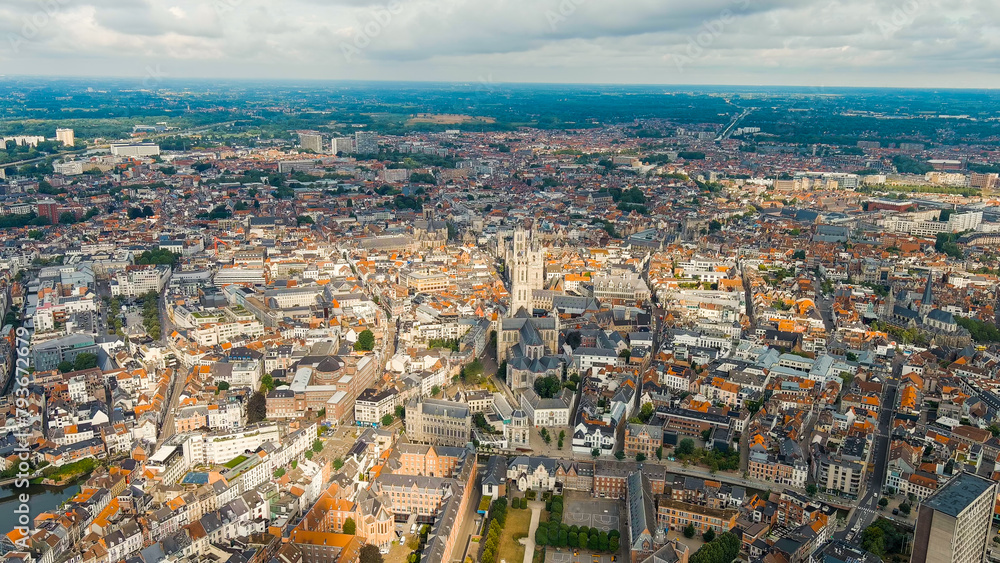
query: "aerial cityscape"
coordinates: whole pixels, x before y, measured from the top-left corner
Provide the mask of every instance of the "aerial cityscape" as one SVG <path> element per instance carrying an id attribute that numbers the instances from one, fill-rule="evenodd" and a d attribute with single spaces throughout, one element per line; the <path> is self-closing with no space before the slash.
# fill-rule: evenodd
<path id="1" fill-rule="evenodd" d="M 671 1 L 618 15 L 611 3 L 565 0 L 549 5 L 438 3 L 433 24 L 414 2 L 265 6 L 257 0 L 125 4 L 55 0 L 0 8 L 9 41 L 0 82 L 0 516 L 0 563 L 1000 563 L 1000 91 L 977 68 L 982 51 L 949 60 L 955 26 L 939 26 L 939 47 L 904 46 L 903 38 L 938 24 L 931 0 L 875 9 L 850 0 L 777 9 L 777 3 L 729 0 L 688 8 Z M 786 29 L 817 9 L 831 26 L 826 42 L 854 40 L 839 59 L 822 50 L 819 31 L 776 52 L 758 30 Z M 997 8 L 970 0 L 944 20 L 969 26 L 969 46 L 982 39 L 973 19 Z M 837 25 L 852 8 L 870 15 L 864 32 Z M 326 52 L 331 76 L 318 74 L 316 52 Z M 949 77 L 927 88 L 927 72 Z M 521 38 L 523 51 L 499 47 Z"/>

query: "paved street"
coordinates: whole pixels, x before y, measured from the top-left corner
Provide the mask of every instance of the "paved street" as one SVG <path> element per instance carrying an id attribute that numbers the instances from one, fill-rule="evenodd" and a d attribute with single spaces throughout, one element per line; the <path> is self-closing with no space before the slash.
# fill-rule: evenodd
<path id="1" fill-rule="evenodd" d="M 165 440 L 174 435 L 175 431 L 174 422 L 174 412 L 181 396 L 188 373 L 181 365 L 173 370 L 173 378 L 168 388 L 168 394 L 167 401 L 168 405 L 165 417 L 158 437 L 157 446 L 161 445 Z M 161 294 L 158 301 L 159 312 L 161 323 L 161 343 L 167 346 L 169 334 L 174 331 L 174 326 L 166 314 L 165 299 L 165 294 Z"/>
<path id="2" fill-rule="evenodd" d="M 470 546 L 472 536 L 477 535 L 480 531 L 479 527 L 481 524 L 478 512 L 479 504 L 482 497 L 481 474 L 476 475 L 475 482 L 470 493 L 471 497 L 468 502 L 468 506 L 465 514 L 459 519 L 461 529 L 456 541 L 454 553 L 451 561 L 460 562 L 464 561 L 464 556 L 468 555 L 476 559 L 478 554 L 474 551 L 469 553 L 466 553 Z M 478 550 L 480 544 L 471 544 L 471 550 Z"/>
<path id="3" fill-rule="evenodd" d="M 882 404 L 884 408 L 879 413 L 878 433 L 875 437 L 870 462 L 873 468 L 866 478 L 864 493 L 857 503 L 856 508 L 852 513 L 844 530 L 833 534 L 839 539 L 854 540 L 863 530 L 874 522 L 878 516 L 877 504 L 882 492 L 882 486 L 885 481 L 891 430 L 898 381 L 902 370 L 902 359 L 896 358 L 884 391 Z"/>

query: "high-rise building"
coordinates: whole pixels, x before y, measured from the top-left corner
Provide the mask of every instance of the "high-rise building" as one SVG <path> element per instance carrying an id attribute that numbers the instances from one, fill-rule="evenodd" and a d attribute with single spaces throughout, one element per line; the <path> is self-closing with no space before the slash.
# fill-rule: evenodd
<path id="1" fill-rule="evenodd" d="M 314 133 L 300 133 L 299 136 L 301 149 L 310 150 L 319 154 L 324 152 L 324 144 L 322 135 Z"/>
<path id="2" fill-rule="evenodd" d="M 55 225 L 58 224 L 60 214 L 62 210 L 62 204 L 53 200 L 45 200 L 37 202 L 37 212 L 38 216 L 47 218 L 51 224 Z"/>
<path id="3" fill-rule="evenodd" d="M 532 294 L 534 290 L 544 289 L 544 267 L 543 252 L 533 237 L 533 233 L 521 228 L 515 230 L 509 262 L 511 279 L 511 307 L 509 312 L 510 316 L 515 315 L 522 307 L 530 314 L 533 310 Z"/>
<path id="4" fill-rule="evenodd" d="M 359 154 L 376 154 L 378 151 L 377 135 L 373 132 L 367 132 L 359 131 L 355 133 L 355 151 Z"/>
<path id="5" fill-rule="evenodd" d="M 57 128 L 56 131 L 56 141 L 61 142 L 65 145 L 63 146 L 71 147 L 75 145 L 75 135 L 73 129 L 63 128 Z"/>
<path id="6" fill-rule="evenodd" d="M 331 140 L 331 150 L 332 154 L 352 154 L 355 152 L 354 139 L 350 137 L 339 137 Z"/>
<path id="7" fill-rule="evenodd" d="M 941 487 L 920 506 L 917 518 L 911 563 L 980 563 L 984 561 L 992 517 L 997 497 L 997 482 L 972 474 L 963 472 Z"/>

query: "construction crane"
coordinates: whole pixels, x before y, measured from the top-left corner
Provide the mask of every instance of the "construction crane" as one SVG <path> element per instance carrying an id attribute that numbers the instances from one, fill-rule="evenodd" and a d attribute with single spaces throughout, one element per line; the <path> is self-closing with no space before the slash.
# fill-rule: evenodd
<path id="1" fill-rule="evenodd" d="M 230 247 L 229 243 L 218 238 L 213 236 L 214 242 L 214 247 L 215 255 L 218 256 L 218 246 L 220 242 L 228 248 Z"/>

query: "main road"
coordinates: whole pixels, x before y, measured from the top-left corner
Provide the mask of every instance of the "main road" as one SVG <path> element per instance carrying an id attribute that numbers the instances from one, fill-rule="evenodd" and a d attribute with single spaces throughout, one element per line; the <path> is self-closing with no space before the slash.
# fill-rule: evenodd
<path id="1" fill-rule="evenodd" d="M 874 440 L 870 464 L 872 471 L 866 474 L 863 484 L 864 493 L 849 519 L 845 529 L 833 535 L 839 539 L 856 540 L 862 531 L 873 523 L 877 517 L 878 505 L 886 475 L 891 434 L 898 380 L 902 369 L 902 361 L 898 358 L 893 361 L 891 372 L 887 378 L 878 419 L 877 432 Z"/>

